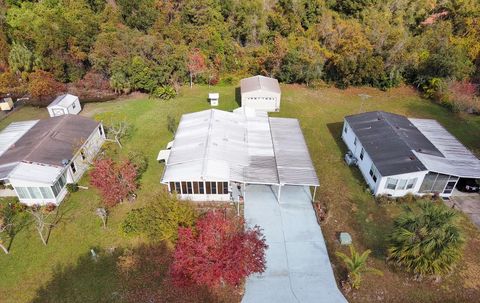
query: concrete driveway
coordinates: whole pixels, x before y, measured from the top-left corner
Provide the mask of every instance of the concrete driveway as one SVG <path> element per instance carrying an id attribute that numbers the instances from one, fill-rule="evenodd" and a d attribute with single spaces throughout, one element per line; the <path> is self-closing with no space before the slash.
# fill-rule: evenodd
<path id="1" fill-rule="evenodd" d="M 274 193 L 270 186 L 254 185 L 249 185 L 246 190 L 245 199 L 245 218 L 248 225 L 259 225 L 263 230 L 269 248 L 266 253 L 267 265 L 266 272 L 261 275 L 255 275 L 247 278 L 245 294 L 241 302 L 248 303 L 287 302 L 343 303 L 347 302 L 337 287 L 321 230 L 317 223 L 313 208 L 310 201 L 310 194 L 307 187 L 287 186 L 282 188 L 281 198 L 282 204 L 278 204 Z"/>
<path id="2" fill-rule="evenodd" d="M 445 202 L 448 205 L 460 210 L 469 216 L 475 225 L 480 228 L 480 194 L 476 193 L 472 194 L 457 193 L 457 194 L 451 196 L 450 200 Z"/>

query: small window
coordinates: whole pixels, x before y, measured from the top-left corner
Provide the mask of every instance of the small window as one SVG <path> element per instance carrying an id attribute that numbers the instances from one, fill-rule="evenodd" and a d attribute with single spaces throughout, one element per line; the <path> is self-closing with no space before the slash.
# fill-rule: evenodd
<path id="1" fill-rule="evenodd" d="M 360 155 L 360 159 L 363 160 L 364 158 L 364 148 L 362 147 Z"/>
<path id="2" fill-rule="evenodd" d="M 210 194 L 212 193 L 211 190 L 211 183 L 209 182 L 205 182 L 206 186 L 206 194 Z"/>
<path id="3" fill-rule="evenodd" d="M 193 188 L 194 194 L 199 194 L 199 182 L 193 182 Z"/>
<path id="4" fill-rule="evenodd" d="M 397 186 L 397 190 L 404 190 L 406 186 L 407 182 L 407 179 L 400 179 Z"/>
<path id="5" fill-rule="evenodd" d="M 204 194 L 204 182 L 199 182 L 199 192 L 200 194 Z"/>
<path id="6" fill-rule="evenodd" d="M 375 166 L 372 164 L 371 168 L 369 172 L 369 173 L 372 178 L 374 182 L 376 182 L 378 177 L 377 178 L 378 172 Z"/>
<path id="7" fill-rule="evenodd" d="M 224 185 L 223 189 L 224 187 L 224 192 L 222 193 L 227 194 L 228 194 L 228 182 L 224 182 L 223 185 L 224 183 L 223 187 Z"/>
<path id="8" fill-rule="evenodd" d="M 74 102 L 72 105 L 73 110 L 74 109 L 76 108 L 76 104 Z"/>
<path id="9" fill-rule="evenodd" d="M 86 156 L 85 155 L 84 150 L 81 150 L 80 152 L 82 160 L 86 160 Z"/>
<path id="10" fill-rule="evenodd" d="M 344 129 L 344 133 L 348 133 L 348 126 L 349 125 L 345 124 Z"/>
<path id="11" fill-rule="evenodd" d="M 398 182 L 398 179 L 390 178 L 387 179 L 386 188 L 389 189 L 395 190 Z"/>
<path id="12" fill-rule="evenodd" d="M 103 130 L 101 125 L 100 124 L 98 130 L 99 128 L 99 133 L 102 137 L 103 135 Z"/>
<path id="13" fill-rule="evenodd" d="M 187 182 L 187 192 L 188 194 L 192 194 L 193 193 L 192 182 Z"/>
<path id="14" fill-rule="evenodd" d="M 211 182 L 212 195 L 213 194 L 217 194 L 217 186 L 216 182 Z"/>
<path id="15" fill-rule="evenodd" d="M 73 174 L 75 174 L 77 170 L 76 169 L 75 163 L 72 161 L 70 165 L 70 166 L 72 170 Z"/>
<path id="16" fill-rule="evenodd" d="M 182 194 L 187 194 L 187 182 L 181 182 L 182 186 Z"/>
<path id="17" fill-rule="evenodd" d="M 175 191 L 178 193 L 176 194 L 181 194 L 181 186 L 180 182 L 175 182 Z"/>
<path id="18" fill-rule="evenodd" d="M 355 137 L 354 142 L 354 146 L 358 145 L 357 144 L 357 137 Z"/>
<path id="19" fill-rule="evenodd" d="M 175 183 L 174 182 L 170 182 L 169 184 L 170 188 L 170 193 L 174 193 L 176 191 L 175 187 Z"/>
<path id="20" fill-rule="evenodd" d="M 412 179 L 408 180 L 406 187 L 406 189 L 412 189 L 415 185 L 417 181 L 417 178 Z"/>
<path id="21" fill-rule="evenodd" d="M 224 190 L 223 187 L 223 182 L 217 182 L 217 193 L 219 194 L 223 194 Z"/>

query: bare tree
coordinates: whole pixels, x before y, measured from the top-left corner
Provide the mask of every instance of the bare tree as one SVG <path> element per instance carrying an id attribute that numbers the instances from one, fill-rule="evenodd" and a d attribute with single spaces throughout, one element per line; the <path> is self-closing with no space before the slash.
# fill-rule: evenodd
<path id="1" fill-rule="evenodd" d="M 38 205 L 34 205 L 26 211 L 31 215 L 34 220 L 35 227 L 44 245 L 47 245 L 51 229 L 55 224 L 55 220 L 52 220 L 51 217 L 58 214 L 58 209 L 56 212 L 52 209 L 54 206 L 49 205 L 45 207 L 42 207 Z"/>
<path id="2" fill-rule="evenodd" d="M 106 126 L 107 130 L 106 129 L 107 137 L 107 141 L 113 142 L 117 143 L 120 148 L 124 148 L 123 147 L 121 143 L 121 139 L 125 137 L 128 133 L 131 128 L 131 125 L 125 120 L 116 120 L 118 121 L 111 120 L 109 124 Z"/>
<path id="3" fill-rule="evenodd" d="M 13 224 L 11 223 L 7 223 L 4 218 L 0 218 L 0 235 L 5 234 L 11 235 L 11 231 L 13 227 Z M 3 241 L 0 237 L 0 248 L 6 253 L 4 254 L 9 254 L 8 248 L 4 246 Z"/>
<path id="4" fill-rule="evenodd" d="M 106 228 L 106 222 L 108 214 L 107 209 L 103 208 L 97 208 L 95 214 L 100 217 L 103 223 L 103 228 Z"/>

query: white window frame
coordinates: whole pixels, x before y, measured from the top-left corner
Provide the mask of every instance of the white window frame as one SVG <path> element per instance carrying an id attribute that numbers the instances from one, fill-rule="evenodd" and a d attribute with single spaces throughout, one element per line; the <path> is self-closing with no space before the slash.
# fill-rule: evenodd
<path id="1" fill-rule="evenodd" d="M 387 180 L 385 185 L 385 189 L 394 190 L 396 189 L 397 185 L 399 180 L 395 178 L 389 178 L 391 177 L 387 178 Z M 393 185 L 393 188 L 390 188 L 389 185 Z M 391 180 L 393 182 L 392 183 L 390 182 Z M 393 181 L 394 181 L 395 181 L 394 184 Z"/>

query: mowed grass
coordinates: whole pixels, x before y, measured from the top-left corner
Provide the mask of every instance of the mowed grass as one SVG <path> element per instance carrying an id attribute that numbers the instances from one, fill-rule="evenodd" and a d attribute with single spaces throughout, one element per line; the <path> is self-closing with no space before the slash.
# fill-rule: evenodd
<path id="1" fill-rule="evenodd" d="M 385 252 L 386 236 L 391 227 L 392 219 L 401 209 L 396 205 L 378 206 L 365 190 L 365 185 L 357 169 L 347 167 L 342 159 L 346 150 L 340 138 L 343 116 L 369 110 L 385 110 L 414 117 L 431 118 L 437 119 L 466 145 L 476 152 L 480 151 L 480 117 L 453 115 L 443 108 L 420 98 L 411 88 L 403 87 L 384 92 L 368 88 L 356 88 L 344 90 L 329 88 L 314 90 L 299 86 L 287 85 L 281 87 L 283 95 L 281 111 L 274 116 L 299 118 L 321 183 L 317 197 L 330 208 L 328 222 L 322 227 L 337 277 L 341 278 L 344 274 L 333 252 L 340 248 L 336 240 L 336 233 L 340 231 L 350 232 L 356 245 L 363 249 L 369 248 L 373 250 L 372 265 L 386 272 L 384 277 L 367 276 L 360 291 L 349 297 L 350 302 L 480 302 L 480 284 L 474 282 L 480 275 L 480 239 L 478 231 L 465 217 L 461 223 L 468 239 L 465 251 L 465 257 L 453 274 L 438 284 L 427 282 L 415 282 L 406 275 L 388 268 L 385 264 Z M 53 229 L 48 246 L 43 246 L 32 225 L 27 226 L 17 234 L 12 243 L 10 255 L 0 255 L 0 302 L 29 302 L 35 298 L 36 302 L 68 302 L 115 302 L 121 300 L 116 296 L 120 286 L 114 275 L 114 261 L 96 263 L 88 262 L 90 249 L 101 250 L 132 248 L 147 240 L 137 237 L 126 237 L 121 231 L 121 223 L 129 209 L 136 207 L 138 203 L 125 203 L 116 207 L 110 215 L 107 230 L 102 230 L 100 219 L 93 214 L 101 199 L 92 188 L 71 195 L 61 206 L 62 217 L 58 225 Z M 100 117 L 107 117 L 106 113 L 113 113 L 118 117 L 123 117 L 135 127 L 120 153 L 120 158 L 131 150 L 140 150 L 149 158 L 149 168 L 143 176 L 138 194 L 139 198 L 158 189 L 163 167 L 156 162 L 157 153 L 173 138 L 167 129 L 167 116 L 174 117 L 178 123 L 181 114 L 210 108 L 206 99 L 208 92 L 220 92 L 220 109 L 231 110 L 237 107 L 234 86 L 207 87 L 197 86 L 192 89 L 185 87 L 177 98 L 167 101 L 155 100 L 141 95 L 111 102 L 86 104 L 81 115 Z M 0 130 L 13 121 L 47 117 L 46 109 L 25 107 L 0 122 Z M 362 102 L 358 94 L 367 94 L 371 97 Z M 88 186 L 86 176 L 81 183 Z"/>

